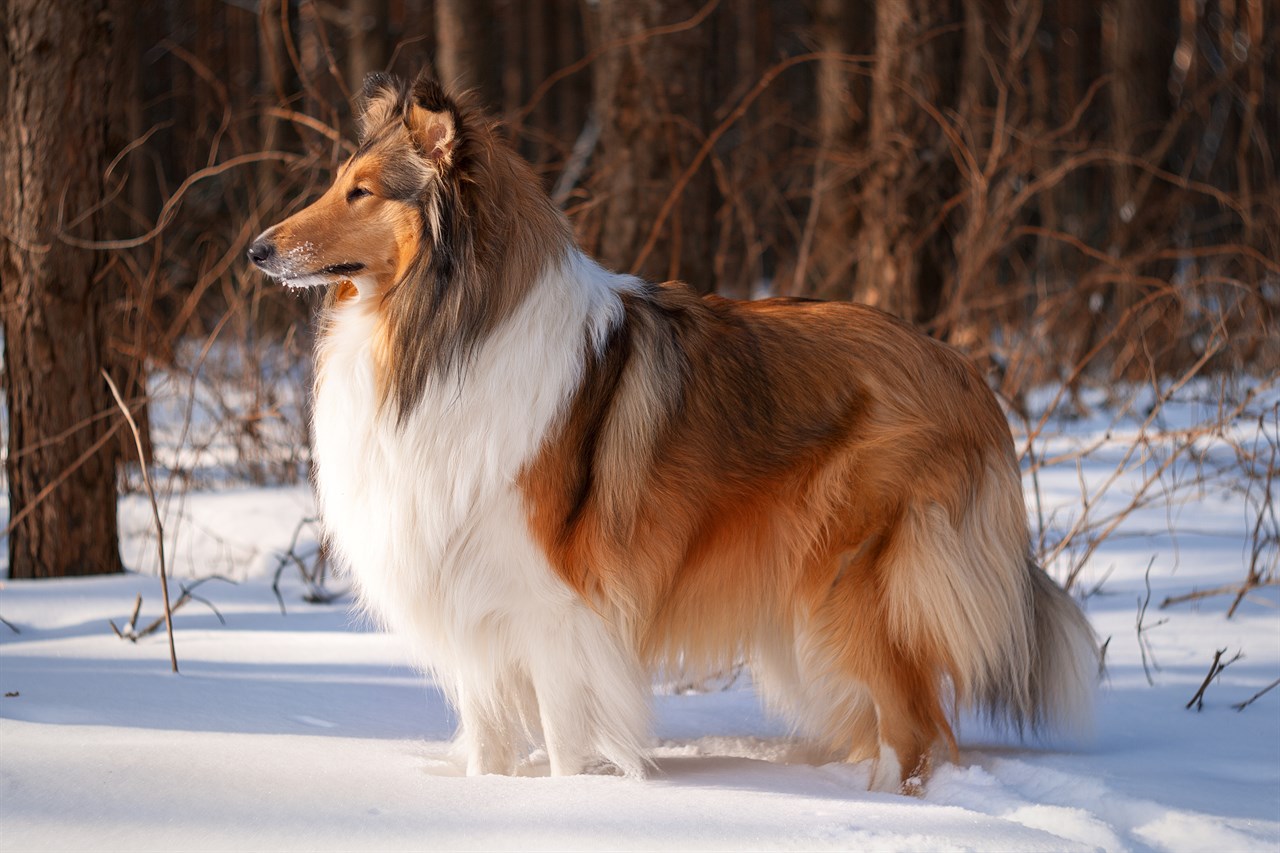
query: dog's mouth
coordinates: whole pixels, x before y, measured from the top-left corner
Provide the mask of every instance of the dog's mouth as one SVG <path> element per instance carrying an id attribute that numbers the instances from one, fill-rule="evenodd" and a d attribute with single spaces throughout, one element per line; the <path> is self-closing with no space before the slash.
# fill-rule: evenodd
<path id="1" fill-rule="evenodd" d="M 319 274 L 335 276 L 349 276 L 364 269 L 366 265 L 356 262 L 336 264 L 324 267 Z"/>
<path id="2" fill-rule="evenodd" d="M 346 279 L 366 268 L 363 263 L 350 262 L 346 263 L 328 265 L 317 271 L 306 273 L 285 272 L 273 274 L 275 278 L 284 286 L 294 290 L 299 290 L 332 284 L 339 280 Z"/>
<path id="3" fill-rule="evenodd" d="M 365 269 L 365 264 L 358 262 L 346 262 L 326 265 L 318 269 L 306 270 L 316 259 L 316 247 L 309 242 L 279 250 L 272 237 L 271 228 L 249 246 L 247 253 L 249 260 L 260 270 L 291 289 L 302 289 L 330 284 L 348 278 Z"/>

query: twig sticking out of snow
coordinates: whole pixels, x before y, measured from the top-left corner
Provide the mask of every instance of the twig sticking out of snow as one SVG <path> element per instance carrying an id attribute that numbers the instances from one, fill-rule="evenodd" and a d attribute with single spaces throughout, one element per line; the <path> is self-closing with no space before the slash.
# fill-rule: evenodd
<path id="1" fill-rule="evenodd" d="M 136 626 L 142 602 L 142 596 L 138 594 L 131 616 L 124 629 L 120 629 L 112 620 L 108 620 L 113 632 L 120 638 L 136 642 L 157 630 L 166 621 L 164 616 L 158 618 L 141 630 L 137 630 Z M 203 604 L 209 608 L 222 625 L 226 625 L 226 620 L 217 608 L 208 600 L 193 593 L 195 589 L 205 582 L 211 580 L 219 580 L 230 583 L 236 582 L 220 575 L 212 575 L 181 587 L 181 594 L 170 609 L 170 613 L 175 613 L 188 602 L 194 600 Z"/>
<path id="2" fill-rule="evenodd" d="M 123 631 L 115 625 L 114 620 L 108 620 L 109 624 L 116 636 L 122 639 L 129 639 L 135 642 L 137 638 L 136 627 L 136 623 L 139 615 L 142 602 L 142 598 L 141 594 L 137 594 L 131 616 Z"/>
<path id="3" fill-rule="evenodd" d="M 1280 685 L 1280 677 L 1255 694 L 1246 701 L 1232 705 L 1235 710 L 1242 711 L 1251 704 L 1271 690 Z"/>
<path id="4" fill-rule="evenodd" d="M 1212 681 L 1232 663 L 1242 658 L 1242 652 L 1238 652 L 1230 659 L 1224 663 L 1220 662 L 1223 654 L 1227 651 L 1225 647 L 1216 651 L 1208 673 L 1199 688 L 1185 707 L 1189 710 L 1194 705 L 1197 711 L 1202 710 L 1204 694 Z"/>
<path id="5" fill-rule="evenodd" d="M 144 485 L 150 503 L 156 534 L 158 557 L 164 607 L 164 618 L 167 630 L 172 673 L 179 673 L 172 624 L 172 610 L 169 599 L 164 549 L 163 527 L 149 473 L 148 465 L 139 429 L 133 416 L 107 371 L 104 368 L 101 372 L 118 406 L 126 419 L 134 438 Z"/>
<path id="6" fill-rule="evenodd" d="M 1261 488 L 1261 498 L 1256 501 L 1256 516 L 1250 537 L 1252 545 L 1249 571 L 1245 582 L 1240 588 L 1227 613 L 1228 618 L 1232 617 L 1241 603 L 1253 588 L 1267 583 L 1267 574 L 1272 573 L 1269 582 L 1274 583 L 1276 545 L 1280 540 L 1280 523 L 1277 519 L 1274 498 L 1274 480 L 1278 471 L 1277 456 L 1280 451 L 1280 402 L 1272 410 L 1274 433 L 1267 433 L 1265 413 L 1258 417 L 1258 435 L 1264 438 L 1269 446 L 1269 459 L 1264 467 L 1259 464 L 1255 468 L 1262 467 Z M 1270 565 L 1262 556 L 1267 553 L 1272 554 Z M 1252 481 L 1247 495 L 1252 496 Z"/>
<path id="7" fill-rule="evenodd" d="M 289 564 L 297 566 L 307 590 L 303 600 L 313 604 L 329 604 L 344 595 L 345 591 L 331 591 L 325 587 L 325 570 L 327 563 L 326 549 L 322 541 L 316 553 L 316 562 L 314 568 L 309 571 L 303 558 L 298 554 L 298 544 L 301 532 L 306 526 L 319 523 L 318 517 L 305 517 L 300 520 L 293 533 L 287 550 L 279 556 L 273 579 L 272 588 L 281 610 L 281 615 L 288 615 L 280 588 L 281 576 Z"/>
<path id="8" fill-rule="evenodd" d="M 1151 597 L 1150 572 L 1155 560 L 1154 555 L 1149 562 L 1144 577 L 1146 592 L 1145 598 L 1139 601 L 1139 608 L 1136 619 L 1136 627 L 1144 672 L 1149 686 L 1154 686 L 1154 680 L 1151 674 L 1151 667 L 1159 670 L 1159 666 L 1150 650 L 1146 632 L 1167 622 L 1167 618 L 1150 625 L 1144 625 L 1145 616 Z"/>

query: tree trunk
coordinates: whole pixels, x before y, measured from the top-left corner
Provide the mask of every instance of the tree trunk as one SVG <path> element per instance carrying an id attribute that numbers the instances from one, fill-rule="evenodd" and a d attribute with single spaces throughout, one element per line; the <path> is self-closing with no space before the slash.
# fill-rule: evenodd
<path id="1" fill-rule="evenodd" d="M 593 86 L 596 111 L 601 123 L 600 152 L 596 177 L 596 192 L 602 196 L 603 220 L 599 253 L 606 265 L 653 280 L 682 279 L 704 294 L 715 289 L 714 268 L 716 195 L 711 164 L 705 161 L 695 172 L 662 225 L 653 247 L 646 254 L 645 247 L 661 208 L 712 128 L 716 80 L 697 58 L 714 56 L 714 15 L 694 28 L 653 37 L 607 51 L 595 64 Z M 690 18 L 705 4 L 699 0 L 603 0 L 599 3 L 600 45 L 605 45 Z"/>
<path id="2" fill-rule="evenodd" d="M 154 293 L 154 277 L 140 281 L 131 273 L 129 264 L 117 263 L 105 283 L 109 288 L 109 344 L 105 355 L 110 373 L 128 404 L 139 430 L 146 458 L 151 458 L 151 436 L 147 390 L 147 355 L 152 343 L 149 339 Z M 109 0 L 113 23 L 111 84 L 108 91 L 110 121 L 107 136 L 106 155 L 110 158 L 120 154 L 144 133 L 139 68 L 142 18 L 129 0 Z M 126 184 L 108 212 L 105 232 L 110 239 L 124 239 L 141 232 L 153 211 L 143 150 L 136 148 L 117 165 L 111 182 Z M 132 462 L 138 460 L 132 432 L 122 428 L 117 432 L 122 459 Z M 146 269 L 150 246 L 132 250 L 139 263 L 133 269 Z"/>
<path id="3" fill-rule="evenodd" d="M 385 27 L 389 14 L 389 0 L 352 0 L 347 6 L 348 18 L 347 83 L 353 92 L 360 92 L 364 77 L 371 72 L 383 70 L 386 64 L 388 48 Z"/>
<path id="4" fill-rule="evenodd" d="M 965 194 L 966 202 L 952 239 L 951 277 L 945 313 L 937 314 L 940 293 L 929 306 L 928 295 L 922 293 L 917 310 L 917 319 L 932 318 L 936 334 L 965 351 L 984 368 L 989 366 L 987 345 L 992 340 L 991 327 L 1009 295 L 998 293 L 997 277 L 992 267 L 1008 218 L 1003 211 L 1008 198 L 1008 183 L 999 177 L 998 167 L 996 180 L 988 182 L 966 174 L 960 177 L 956 189 Z M 957 62 L 955 116 L 981 161 L 994 151 L 1009 151 L 1003 124 L 994 121 L 997 108 L 991 65 L 999 69 L 996 73 L 1013 79 L 1023 71 L 1013 66 L 1018 60 L 1004 52 L 1004 40 L 992 34 L 1021 31 L 1022 21 L 1012 27 L 997 5 L 987 0 L 963 0 L 962 46 Z M 1023 100 L 1018 96 L 1004 108 L 1018 123 Z"/>
<path id="5" fill-rule="evenodd" d="M 1121 323 L 1120 346 L 1112 358 L 1112 371 L 1115 378 L 1144 379 L 1151 369 L 1170 369 L 1166 357 L 1179 339 L 1181 301 L 1170 299 L 1144 305 L 1145 289 L 1137 284 L 1143 278 L 1168 278 L 1174 269 L 1171 263 L 1161 268 L 1134 264 L 1128 256 L 1144 235 L 1157 227 L 1167 232 L 1172 223 L 1161 221 L 1168 191 L 1141 169 L 1119 163 L 1112 170 L 1109 252 L 1120 259 L 1116 283 L 1104 288 L 1105 311 L 1092 313 L 1095 322 L 1102 316 Z M 1151 144 L 1159 138 L 1173 108 L 1168 93 L 1169 71 L 1178 39 L 1177 18 L 1173 10 L 1156 0 L 1114 0 L 1103 7 L 1103 50 L 1112 77 L 1109 88 L 1111 145 L 1121 154 L 1152 159 Z M 1152 341 L 1169 342 L 1167 347 L 1152 349 Z M 1152 164 L 1164 167 L 1157 154 Z"/>
<path id="6" fill-rule="evenodd" d="M 1103 9 L 1104 45 L 1112 79 L 1109 85 L 1112 145 L 1123 154 L 1140 155 L 1160 133 L 1171 109 L 1167 83 L 1177 37 L 1177 18 L 1174 10 L 1155 0 L 1113 0 Z M 1138 169 L 1122 165 L 1114 169 L 1113 206 L 1123 225 L 1134 219 L 1143 200 L 1139 193 Z"/>
<path id="7" fill-rule="evenodd" d="M 857 240 L 858 210 L 851 183 L 856 177 L 855 154 L 862 146 L 854 143 L 859 125 L 865 125 L 868 92 L 864 77 L 839 56 L 869 51 L 875 22 L 870 4 L 830 0 L 810 0 L 815 48 L 824 54 L 815 71 L 818 143 L 808 217 L 791 292 L 831 299 L 847 299 L 852 295 L 854 247 Z"/>
<path id="8" fill-rule="evenodd" d="M 504 106 L 504 90 L 502 76 L 503 54 L 494 0 L 437 0 L 435 6 L 438 47 L 436 58 L 438 74 L 442 83 L 453 91 L 475 90 L 482 104 L 492 113 L 499 114 Z"/>
<path id="9" fill-rule="evenodd" d="M 911 215 L 907 207 L 909 192 L 920 166 L 910 135 L 910 120 L 916 109 L 905 87 L 917 87 L 921 77 L 919 48 L 911 49 L 912 40 L 929 28 L 928 3 L 917 0 L 880 0 L 876 5 L 876 58 L 872 80 L 869 149 L 873 160 L 863 198 L 864 225 L 859 236 L 860 250 L 854 298 L 909 320 L 915 320 L 918 304 L 916 289 L 916 253 L 909 248 Z"/>
<path id="10" fill-rule="evenodd" d="M 100 372 L 106 361 L 106 289 L 97 285 L 103 254 L 70 246 L 58 239 L 59 221 L 72 222 L 101 200 L 110 99 L 102 91 L 110 82 L 111 26 L 107 0 L 55 3 L 44 0 L 9 0 L 5 15 L 4 121 L 0 137 L 4 246 L 0 254 L 7 400 L 10 421 L 8 467 L 11 518 L 23 516 L 9 535 L 9 571 L 13 579 L 122 572 L 117 542 L 115 473 L 120 447 L 109 432 L 121 422 Z M 94 239 L 102 236 L 102 216 L 93 214 L 73 228 L 76 237 Z"/>

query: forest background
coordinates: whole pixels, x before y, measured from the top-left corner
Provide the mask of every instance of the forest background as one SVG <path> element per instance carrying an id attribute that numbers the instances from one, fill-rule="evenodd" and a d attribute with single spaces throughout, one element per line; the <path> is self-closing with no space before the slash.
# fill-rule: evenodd
<path id="1" fill-rule="evenodd" d="M 1094 4 L 1032 0 L 812 0 L 801 2 L 730 0 L 355 0 L 349 3 L 271 0 L 7 0 L 0 8 L 4 55 L 0 70 L 0 245 L 7 443 L 9 577 L 121 572 L 115 497 L 140 485 L 127 408 L 151 459 L 150 409 L 176 403 L 182 435 L 164 464 L 171 491 L 221 481 L 275 483 L 305 479 L 309 456 L 305 412 L 314 305 L 269 283 L 243 260 L 249 239 L 317 196 L 353 147 L 352 101 L 365 74 L 380 69 L 411 77 L 424 67 L 489 107 L 571 220 L 584 247 L 611 267 L 736 298 L 777 295 L 861 300 L 897 314 L 976 358 L 1013 413 L 1035 427 L 1026 399 L 1035 388 L 1058 388 L 1054 408 L 1087 414 L 1086 390 L 1101 387 L 1110 404 L 1137 385 L 1166 389 L 1193 379 L 1273 381 L 1280 364 L 1280 176 L 1280 10 L 1268 0 L 1103 0 Z M 212 475 L 187 437 L 198 386 L 230 454 Z M 1275 455 L 1255 476 L 1274 477 Z"/>

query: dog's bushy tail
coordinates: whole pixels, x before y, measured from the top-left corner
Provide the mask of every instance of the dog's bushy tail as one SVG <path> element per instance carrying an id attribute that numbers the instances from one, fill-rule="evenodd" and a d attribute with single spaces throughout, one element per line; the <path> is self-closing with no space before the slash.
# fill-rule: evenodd
<path id="1" fill-rule="evenodd" d="M 1029 559 L 1027 563 L 1031 594 L 1034 641 L 1025 703 L 1029 706 L 1028 721 L 1035 730 L 1047 727 L 1078 731 L 1087 728 L 1092 718 L 1094 690 L 1099 677 L 1099 655 L 1094 633 L 1083 613 L 1069 594 L 1049 577 L 1045 571 Z"/>
<path id="2" fill-rule="evenodd" d="M 896 556 L 889 598 L 898 637 L 918 647 L 936 650 L 938 667 L 949 675 L 958 705 L 974 709 L 996 723 L 1007 723 L 1022 732 L 1051 728 L 1074 732 L 1089 731 L 1098 672 L 1098 651 L 1092 628 L 1075 601 L 1028 556 L 1028 529 L 1017 468 L 989 467 L 974 494 L 975 499 L 957 518 L 936 505 L 914 509 L 906 518 L 904 546 Z"/>

